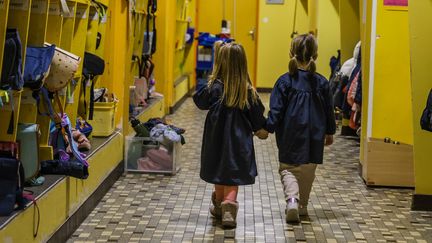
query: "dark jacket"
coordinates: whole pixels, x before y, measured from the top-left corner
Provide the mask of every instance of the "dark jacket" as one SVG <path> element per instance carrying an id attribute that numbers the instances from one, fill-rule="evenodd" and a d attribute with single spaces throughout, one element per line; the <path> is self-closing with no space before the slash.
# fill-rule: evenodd
<path id="1" fill-rule="evenodd" d="M 333 107 L 332 94 L 330 90 L 328 81 L 322 76 L 318 74 L 311 75 L 305 71 L 299 70 L 298 75 L 293 77 L 286 73 L 279 78 L 273 89 L 270 100 L 270 109 L 266 127 L 269 132 L 276 132 L 276 139 L 279 152 L 279 161 L 288 164 L 323 163 L 324 138 L 326 134 L 333 135 L 336 131 L 336 125 Z"/>
<path id="2" fill-rule="evenodd" d="M 217 81 L 210 87 L 205 86 L 196 93 L 193 98 L 195 103 L 199 109 L 205 110 L 209 110 L 206 118 L 204 130 L 201 157 L 201 168 L 200 175 L 203 180 L 210 183 L 221 185 L 243 185 L 254 184 L 257 173 L 253 140 L 253 132 L 257 131 L 265 126 L 266 121 L 263 115 L 264 111 L 264 107 L 259 99 L 255 104 L 251 99 L 252 89 L 249 93 L 249 101 L 250 107 L 242 110 L 237 108 L 228 108 L 221 99 L 223 92 L 223 84 L 219 81 Z"/>

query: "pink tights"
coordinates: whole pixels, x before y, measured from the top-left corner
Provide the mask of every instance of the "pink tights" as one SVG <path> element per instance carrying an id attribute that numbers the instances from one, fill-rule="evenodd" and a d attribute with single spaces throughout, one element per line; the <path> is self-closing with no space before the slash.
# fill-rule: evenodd
<path id="1" fill-rule="evenodd" d="M 229 186 L 219 185 L 215 185 L 216 200 L 219 201 L 228 201 L 235 202 L 237 201 L 238 187 L 239 186 Z"/>

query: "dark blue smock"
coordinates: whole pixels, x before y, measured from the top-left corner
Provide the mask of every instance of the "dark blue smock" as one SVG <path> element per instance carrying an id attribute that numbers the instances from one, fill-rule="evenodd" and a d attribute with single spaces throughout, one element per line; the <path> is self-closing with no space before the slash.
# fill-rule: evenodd
<path id="1" fill-rule="evenodd" d="M 294 164 L 299 164 L 312 163 L 321 164 L 323 160 L 324 143 L 325 135 L 333 135 L 336 131 L 336 126 L 333 105 L 332 94 L 329 87 L 329 82 L 322 76 L 318 74 L 310 75 L 307 71 L 299 70 L 298 75 L 292 77 L 287 73 L 281 76 L 278 80 L 273 89 L 270 100 L 270 109 L 266 126 L 268 131 L 276 133 L 276 139 L 279 152 L 279 160 L 281 163 Z"/>
<path id="2" fill-rule="evenodd" d="M 266 120 L 263 115 L 264 111 L 264 107 L 259 99 L 255 104 L 251 99 L 252 89 L 249 93 L 249 101 L 250 107 L 242 110 L 238 108 L 230 108 L 224 105 L 221 99 L 223 92 L 223 85 L 220 81 L 216 81 L 211 87 L 204 87 L 197 92 L 193 98 L 195 103 L 199 109 L 205 110 L 209 110 L 206 118 L 204 130 L 201 157 L 201 163 L 200 178 L 209 183 L 221 185 L 245 185 L 254 184 L 257 173 L 253 140 L 253 132 L 257 131 L 265 126 Z"/>

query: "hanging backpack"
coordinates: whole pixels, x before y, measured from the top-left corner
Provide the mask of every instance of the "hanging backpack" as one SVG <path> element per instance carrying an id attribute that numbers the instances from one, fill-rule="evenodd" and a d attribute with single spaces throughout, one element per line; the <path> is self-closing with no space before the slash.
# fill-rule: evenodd
<path id="1" fill-rule="evenodd" d="M 88 119 L 91 120 L 93 119 L 94 105 L 94 99 L 95 101 L 94 93 L 94 89 L 95 85 L 96 77 L 103 74 L 105 69 L 105 63 L 103 59 L 96 55 L 85 51 L 83 67 L 83 75 L 86 79 L 83 79 L 82 87 L 82 91 L 84 96 L 84 109 L 87 113 L 86 90 L 87 82 L 91 82 L 90 98 L 89 117 Z"/>
<path id="2" fill-rule="evenodd" d="M 24 82 L 21 71 L 22 69 L 22 47 L 21 42 L 18 31 L 15 29 L 7 29 L 4 49 L 3 62 L 0 84 L 0 89 L 7 90 L 11 89 L 16 90 L 21 90 L 23 86 Z"/>
<path id="3" fill-rule="evenodd" d="M 432 132 L 432 89 L 431 89 L 428 97 L 426 106 L 421 117 L 421 119 L 420 124 L 422 129 L 426 131 Z"/>
<path id="4" fill-rule="evenodd" d="M 50 46 L 40 47 L 27 47 L 26 55 L 26 59 L 24 71 L 24 87 L 27 87 L 33 90 L 38 90 L 43 86 L 44 82 L 48 75 L 55 51 L 55 44 Z"/>

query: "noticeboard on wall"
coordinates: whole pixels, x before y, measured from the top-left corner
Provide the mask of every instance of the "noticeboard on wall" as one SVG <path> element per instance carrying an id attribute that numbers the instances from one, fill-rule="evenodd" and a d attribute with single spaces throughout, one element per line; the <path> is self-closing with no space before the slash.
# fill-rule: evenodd
<path id="1" fill-rule="evenodd" d="M 408 0 L 383 0 L 384 2 L 384 6 L 386 9 L 393 10 L 408 10 Z"/>

